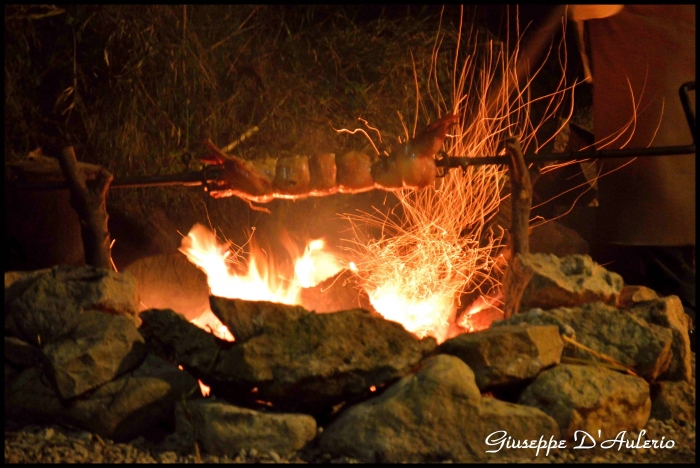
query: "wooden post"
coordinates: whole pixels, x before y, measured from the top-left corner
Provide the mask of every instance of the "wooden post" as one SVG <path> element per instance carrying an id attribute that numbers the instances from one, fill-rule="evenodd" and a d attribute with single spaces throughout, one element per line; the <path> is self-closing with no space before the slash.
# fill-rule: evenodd
<path id="1" fill-rule="evenodd" d="M 79 217 L 81 226 L 81 233 L 86 262 L 89 265 L 108 269 L 112 268 L 110 249 L 110 238 L 108 228 L 108 215 L 106 209 L 106 195 L 113 178 L 112 174 L 102 167 L 94 180 L 86 181 L 85 174 L 79 169 L 73 146 L 63 147 L 57 156 L 63 173 L 69 185 L 71 205 L 76 211 Z"/>
<path id="2" fill-rule="evenodd" d="M 505 141 L 506 151 L 511 159 L 510 171 L 512 215 L 510 233 L 511 259 L 506 270 L 503 283 L 504 305 L 504 318 L 507 319 L 518 312 L 520 300 L 527 282 L 517 266 L 519 262 L 518 255 L 529 254 L 529 222 L 532 200 L 532 186 L 529 172 L 523 156 L 520 144 L 517 138 L 511 137 Z"/>
<path id="3" fill-rule="evenodd" d="M 532 187 L 529 172 L 523 156 L 520 144 L 517 138 L 511 137 L 505 141 L 506 151 L 511 159 L 510 172 L 512 217 L 511 221 L 510 236 L 512 244 L 512 256 L 529 253 L 529 222 L 532 200 Z"/>

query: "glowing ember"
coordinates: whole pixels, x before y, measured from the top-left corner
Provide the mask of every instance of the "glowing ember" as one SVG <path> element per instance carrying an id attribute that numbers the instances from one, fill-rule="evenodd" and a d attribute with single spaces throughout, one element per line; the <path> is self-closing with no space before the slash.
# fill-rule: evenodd
<path id="1" fill-rule="evenodd" d="M 200 380 L 198 380 L 198 383 L 200 387 L 200 391 L 201 391 L 203 397 L 208 397 L 210 394 L 210 387 L 206 385 Z M 182 371 L 184 371 L 184 369 L 182 365 L 178 365 L 178 369 Z"/>
<path id="2" fill-rule="evenodd" d="M 208 309 L 203 314 L 196 318 L 191 320 L 191 323 L 213 334 L 220 339 L 228 341 L 235 341 L 234 337 L 227 327 L 222 323 L 210 309 Z"/>
<path id="3" fill-rule="evenodd" d="M 503 319 L 503 311 L 497 306 L 502 304 L 501 300 L 502 296 L 500 294 L 496 297 L 490 297 L 480 296 L 459 318 L 457 325 L 467 332 L 472 332 L 482 330 L 488 328 L 493 321 L 499 319 Z"/>
<path id="4" fill-rule="evenodd" d="M 200 380 L 198 380 L 198 381 L 201 391 L 203 397 L 208 397 L 210 394 L 210 387 L 206 385 Z"/>
<path id="5" fill-rule="evenodd" d="M 255 301 L 255 300 L 277 302 L 287 304 L 295 304 L 298 296 L 298 289 L 289 287 L 276 277 L 269 275 L 267 265 L 261 262 L 258 266 L 260 256 L 254 255 L 248 261 L 246 273 L 240 275 L 230 271 L 229 265 L 239 263 L 237 258 L 230 259 L 231 255 L 230 244 L 220 244 L 217 240 L 215 234 L 200 224 L 196 224 L 182 241 L 180 251 L 186 255 L 188 259 L 207 274 L 209 287 L 212 295 L 223 297 Z"/>
<path id="6" fill-rule="evenodd" d="M 386 319 L 400 323 L 409 331 L 422 338 L 429 334 L 441 342 L 446 339 L 451 317 L 454 313 L 451 295 L 444 294 L 439 290 L 434 292 L 426 290 L 419 283 L 412 291 L 405 291 L 403 283 L 391 282 L 382 285 L 368 293 L 372 306 Z M 415 269 L 412 273 L 419 280 L 425 278 L 425 274 Z"/>

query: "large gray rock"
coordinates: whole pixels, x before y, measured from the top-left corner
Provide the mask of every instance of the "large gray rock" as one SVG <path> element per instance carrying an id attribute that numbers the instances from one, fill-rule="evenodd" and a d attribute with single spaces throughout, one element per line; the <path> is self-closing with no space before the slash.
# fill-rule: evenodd
<path id="1" fill-rule="evenodd" d="M 667 371 L 671 362 L 673 335 L 669 328 L 649 323 L 633 315 L 601 303 L 591 303 L 572 308 L 560 308 L 548 310 L 535 309 L 514 316 L 507 320 L 495 323 L 494 328 L 510 325 L 524 324 L 535 325 L 557 325 L 562 335 L 570 338 L 598 353 L 603 354 L 630 368 L 640 376 L 651 381 L 656 379 Z M 563 356 L 596 361 L 601 360 L 589 351 L 565 342 Z"/>
<path id="2" fill-rule="evenodd" d="M 265 322 L 261 333 L 243 342 L 225 342 L 196 327 L 174 312 L 153 310 L 141 313 L 143 324 L 140 330 L 155 353 L 167 359 L 180 364 L 212 388 L 214 394 L 238 402 L 251 403 L 255 400 L 271 401 L 275 407 L 293 411 L 311 412 L 320 411 L 352 398 L 367 394 L 371 386 L 380 386 L 406 375 L 426 355 L 434 350 L 437 343 L 431 338 L 420 340 L 396 323 L 387 321 L 361 309 L 325 314 L 307 313 L 297 320 Z M 255 388 L 259 389 L 253 396 L 250 392 Z"/>
<path id="3" fill-rule="evenodd" d="M 416 373 L 408 375 L 387 389 L 382 395 L 346 409 L 335 421 L 325 428 L 319 439 L 320 449 L 337 456 L 344 455 L 365 462 L 425 462 L 447 460 L 458 462 L 484 461 L 505 455 L 509 451 L 503 450 L 496 453 L 485 453 L 498 447 L 485 444 L 486 437 L 503 430 L 515 440 L 531 440 L 559 438 L 559 430 L 555 421 L 537 409 L 498 401 L 492 398 L 482 398 L 470 368 L 455 356 L 437 355 L 424 361 Z M 534 451 L 521 450 L 522 454 L 534 455 Z"/>
<path id="4" fill-rule="evenodd" d="M 513 325 L 492 328 L 478 332 L 462 334 L 444 342 L 437 351 L 458 357 L 470 367 L 476 376 L 476 382 L 481 390 L 496 386 L 532 379 L 543 369 L 559 363 L 563 348 L 563 344 L 557 327 L 553 325 L 545 326 L 518 326 Z"/>
<path id="5" fill-rule="evenodd" d="M 129 265 L 125 271 L 133 275 L 136 280 L 142 310 L 153 309 L 172 309 L 183 315 L 190 320 L 198 317 L 209 308 L 209 288 L 206 274 L 188 260 L 186 256 L 179 252 L 171 254 L 158 255 L 142 258 Z"/>
<path id="6" fill-rule="evenodd" d="M 76 267 L 55 266 L 46 272 L 29 275 L 12 283 L 6 290 L 5 313 L 5 333 L 29 342 L 42 345 L 49 342 L 79 321 L 81 313 L 85 310 L 99 310 L 113 314 L 126 314 L 136 322 L 138 307 L 136 283 L 132 276 L 90 266 Z"/>
<path id="7" fill-rule="evenodd" d="M 651 404 L 648 384 L 641 378 L 616 372 L 597 366 L 559 365 L 540 374 L 533 383 L 526 388 L 519 400 L 520 404 L 532 406 L 538 408 L 556 420 L 561 430 L 562 437 L 572 441 L 576 430 L 585 431 L 598 440 L 612 438 L 621 431 L 637 431 L 645 426 L 650 414 Z"/>
<path id="8" fill-rule="evenodd" d="M 19 368 L 24 368 L 31 367 L 41 362 L 43 356 L 39 347 L 28 343 L 18 338 L 5 336 L 4 356 L 6 361 Z"/>
<path id="9" fill-rule="evenodd" d="M 90 394 L 62 403 L 44 377 L 39 367 L 28 368 L 15 378 L 5 396 L 5 414 L 17 421 L 69 422 L 85 429 L 118 441 L 129 440 L 144 434 L 161 422 L 172 419 L 175 404 L 198 387 L 196 380 L 189 374 L 180 370 L 174 365 L 149 354 L 140 368 L 100 387 Z"/>
<path id="10" fill-rule="evenodd" d="M 217 401 L 194 400 L 176 405 L 176 421 L 177 431 L 201 443 L 204 450 L 209 453 L 234 457 L 243 449 L 247 450 L 254 449 L 262 453 L 273 451 L 282 456 L 290 454 L 302 448 L 316 436 L 316 422 L 314 418 L 303 414 L 267 413 L 239 407 Z"/>
<path id="11" fill-rule="evenodd" d="M 86 310 L 80 316 L 80 320 L 74 323 L 41 349 L 48 364 L 49 374 L 52 378 L 58 393 L 63 399 L 70 399 L 96 388 L 135 368 L 141 364 L 147 353 L 145 341 L 134 325 L 133 319 L 124 315 L 115 315 L 95 310 Z"/>
<path id="12" fill-rule="evenodd" d="M 215 369 L 217 376 L 225 376 L 228 381 L 246 389 L 258 388 L 258 399 L 271 402 L 276 406 L 295 411 L 314 412 L 367 393 L 371 385 L 377 387 L 406 375 L 426 355 L 433 351 L 436 345 L 434 338 L 418 339 L 399 324 L 377 317 L 361 309 L 323 314 L 308 314 L 297 320 L 274 322 L 264 327 L 263 333 L 233 347 L 221 355 Z M 212 389 L 232 393 L 230 383 Z"/>
<path id="13" fill-rule="evenodd" d="M 596 263 L 588 255 L 571 255 L 561 258 L 551 254 L 518 254 L 511 261 L 504 283 L 504 291 L 511 291 L 515 294 L 521 292 L 518 311 L 526 311 L 532 308 L 550 309 L 560 307 L 574 307 L 585 303 L 600 302 L 615 304 L 624 284 L 620 275 L 608 271 Z"/>
<path id="14" fill-rule="evenodd" d="M 688 382 L 686 381 L 677 382 L 665 381 L 655 383 L 652 389 L 652 397 L 651 418 L 662 420 L 668 420 L 672 419 L 690 422 L 695 422 L 696 418 L 696 382 L 693 380 Z"/>
<path id="15" fill-rule="evenodd" d="M 210 296 L 210 307 L 213 312 L 230 331 L 238 342 L 244 342 L 257 335 L 261 334 L 265 325 L 295 320 L 312 313 L 301 306 L 289 305 L 264 301 L 249 301 L 237 299 L 232 299 L 214 296 Z"/>
<path id="16" fill-rule="evenodd" d="M 12 271 L 4 273 L 4 286 L 6 290 L 11 286 L 16 283 L 26 282 L 29 281 L 35 277 L 46 273 L 52 271 L 48 268 L 44 269 L 31 271 Z M 4 300 L 8 299 L 7 294 Z"/>
<path id="17" fill-rule="evenodd" d="M 618 296 L 617 306 L 620 308 L 628 307 L 640 302 L 654 300 L 659 298 L 658 294 L 650 288 L 644 286 L 630 285 L 625 285 Z"/>
<path id="18" fill-rule="evenodd" d="M 154 310 L 143 311 L 140 315 L 142 322 L 139 331 L 145 339 L 151 352 L 161 357 L 184 366 L 191 373 L 198 378 L 207 380 L 218 377 L 215 373 L 216 362 L 224 348 L 228 348 L 231 344 L 220 339 L 190 322 L 184 317 L 171 310 Z"/>
<path id="19" fill-rule="evenodd" d="M 668 370 L 658 377 L 662 380 L 676 380 L 690 381 L 692 372 L 691 359 L 691 351 L 689 335 L 690 319 L 686 313 L 680 300 L 677 296 L 668 296 L 647 301 L 634 303 L 624 311 L 649 323 L 663 327 L 671 331 L 673 338 L 671 349 L 672 356 Z"/>

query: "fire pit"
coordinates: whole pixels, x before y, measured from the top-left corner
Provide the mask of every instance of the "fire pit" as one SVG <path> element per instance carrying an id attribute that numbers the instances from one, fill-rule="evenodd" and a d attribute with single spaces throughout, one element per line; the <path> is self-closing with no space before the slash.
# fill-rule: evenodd
<path id="1" fill-rule="evenodd" d="M 6 369 L 6 413 L 17 420 L 68 421 L 103 438 L 128 441 L 176 413 L 178 438 L 190 441 L 206 454 L 234 457 L 244 449 L 284 456 L 315 445 L 324 453 L 365 461 L 453 459 L 466 461 L 513 456 L 500 449 L 506 440 L 521 444 L 518 457 L 536 455 L 537 446 L 523 441 L 543 440 L 542 450 L 574 450 L 583 431 L 591 437 L 587 444 L 619 443 L 628 450 L 644 448 L 644 439 L 660 454 L 680 443 L 667 435 L 664 441 L 623 434 L 642 434 L 650 414 L 657 418 L 692 418 L 693 410 L 687 405 L 695 379 L 682 307 L 676 297 L 660 298 L 645 288 L 623 287 L 621 278 L 581 256 L 561 258 L 538 254 L 521 259 L 527 278 L 521 303 L 529 309 L 479 332 L 459 334 L 437 346 L 434 337 L 420 338 L 377 314 L 360 309 L 318 314 L 296 305 L 211 297 L 211 310 L 225 327 L 203 330 L 171 310 L 147 310 L 137 315 L 136 288 L 130 276 L 92 268 L 56 268 L 14 278 L 6 275 Z M 667 426 L 656 426 L 656 435 Z M 619 342 L 620 333 L 630 340 Z"/>

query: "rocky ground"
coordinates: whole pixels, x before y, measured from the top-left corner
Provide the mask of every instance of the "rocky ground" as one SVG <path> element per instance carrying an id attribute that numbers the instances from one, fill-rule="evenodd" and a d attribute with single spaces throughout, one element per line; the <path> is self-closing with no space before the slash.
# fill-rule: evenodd
<path id="1" fill-rule="evenodd" d="M 31 425 L 22 427 L 13 427 L 12 422 L 7 422 L 5 432 L 5 463 L 82 463 L 86 462 L 105 463 L 321 463 L 357 463 L 356 459 L 335 458 L 311 448 L 283 457 L 274 452 L 260 453 L 253 449 L 229 456 L 215 456 L 206 454 L 175 435 L 169 435 L 159 441 L 150 441 L 140 438 L 127 443 L 117 443 L 88 432 L 69 427 Z M 606 449 L 596 448 L 588 450 L 572 448 L 573 444 L 567 449 L 552 450 L 547 457 L 542 453 L 534 460 L 522 458 L 516 453 L 501 461 L 512 462 L 569 463 L 693 463 L 695 459 L 696 433 L 694 424 L 671 421 L 664 422 L 651 419 L 645 428 L 647 432 L 641 440 L 674 440 L 675 446 L 671 449 L 640 449 L 624 448 L 618 451 L 617 447 Z M 632 433 L 626 436 L 627 440 L 636 440 L 638 434 Z M 444 460 L 449 463 L 459 460 Z"/>

